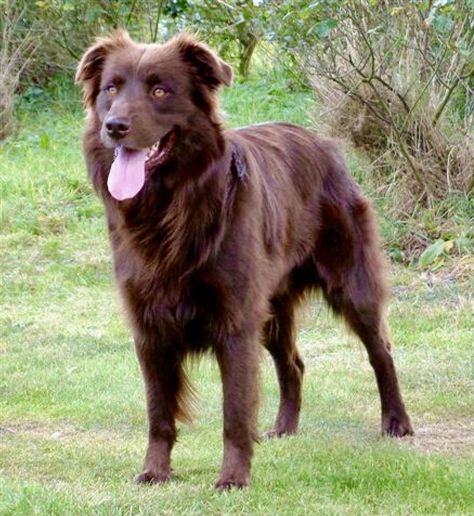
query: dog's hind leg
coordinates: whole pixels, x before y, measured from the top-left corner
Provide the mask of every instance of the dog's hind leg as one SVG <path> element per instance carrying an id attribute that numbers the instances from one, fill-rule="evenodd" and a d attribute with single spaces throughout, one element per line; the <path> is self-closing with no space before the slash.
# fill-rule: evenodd
<path id="1" fill-rule="evenodd" d="M 297 432 L 302 397 L 301 393 L 304 369 L 304 365 L 297 350 L 296 345 L 294 322 L 294 303 L 290 295 L 283 295 L 272 300 L 273 317 L 266 325 L 264 337 L 264 343 L 273 358 L 277 374 L 280 391 L 280 404 L 273 430 L 266 433 L 266 437 L 279 437 L 285 434 L 293 434 Z"/>
<path id="2" fill-rule="evenodd" d="M 384 310 L 386 290 L 383 259 L 378 243 L 377 232 L 371 210 L 363 200 L 353 211 L 353 220 L 355 237 L 347 260 L 342 261 L 323 255 L 316 258 L 319 273 L 322 280 L 322 287 L 325 297 L 335 312 L 343 317 L 349 326 L 359 337 L 365 346 L 376 377 L 381 402 L 382 416 L 382 433 L 400 437 L 414 433 L 401 396 L 393 359 L 390 352 L 391 346 Z"/>
<path id="3" fill-rule="evenodd" d="M 380 312 L 380 306 L 367 298 L 349 295 L 347 291 L 328 293 L 326 297 L 336 313 L 342 314 L 350 327 L 361 339 L 367 350 L 370 362 L 374 370 L 380 395 L 382 414 L 382 432 L 398 437 L 412 434 L 413 432 L 400 392 L 394 362 L 390 352 L 391 347 L 386 324 L 384 316 Z"/>

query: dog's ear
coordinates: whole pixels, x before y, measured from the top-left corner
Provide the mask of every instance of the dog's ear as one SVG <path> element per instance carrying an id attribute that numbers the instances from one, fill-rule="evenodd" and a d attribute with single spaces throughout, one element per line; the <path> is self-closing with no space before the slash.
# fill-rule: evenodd
<path id="1" fill-rule="evenodd" d="M 132 42 L 127 32 L 122 29 L 118 29 L 113 33 L 111 37 L 103 38 L 98 38 L 95 44 L 87 50 L 81 59 L 78 66 L 75 77 L 75 83 L 83 85 L 84 102 L 87 107 L 91 107 L 99 91 L 101 73 L 107 55 L 114 49 L 126 46 Z"/>
<path id="2" fill-rule="evenodd" d="M 225 85 L 229 86 L 232 83 L 233 73 L 232 67 L 219 58 L 211 49 L 191 35 L 185 34 L 181 34 L 169 43 L 176 44 L 183 59 L 187 63 L 192 66 L 198 77 L 207 85 L 212 89 L 216 89 L 221 85 Z"/>

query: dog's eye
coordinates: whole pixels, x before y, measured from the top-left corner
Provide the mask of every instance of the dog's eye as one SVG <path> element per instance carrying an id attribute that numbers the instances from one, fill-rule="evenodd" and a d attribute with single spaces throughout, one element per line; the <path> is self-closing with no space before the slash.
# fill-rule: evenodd
<path id="1" fill-rule="evenodd" d="M 112 85 L 111 85 L 106 88 L 107 95 L 108 94 L 110 96 L 114 96 L 116 95 L 118 91 L 116 86 Z"/>
<path id="2" fill-rule="evenodd" d="M 153 89 L 152 94 L 153 96 L 158 98 L 161 97 L 165 96 L 168 93 L 164 89 L 160 87 L 157 87 Z"/>

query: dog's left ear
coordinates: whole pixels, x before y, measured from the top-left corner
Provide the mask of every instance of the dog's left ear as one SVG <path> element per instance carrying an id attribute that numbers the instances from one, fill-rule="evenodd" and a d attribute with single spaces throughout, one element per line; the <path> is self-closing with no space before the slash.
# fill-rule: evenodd
<path id="1" fill-rule="evenodd" d="M 233 73 L 232 67 L 219 58 L 211 49 L 190 35 L 184 34 L 176 37 L 172 42 L 177 45 L 181 55 L 184 60 L 193 67 L 199 78 L 212 89 L 217 89 L 220 85 L 224 85 L 228 86 L 232 83 Z"/>

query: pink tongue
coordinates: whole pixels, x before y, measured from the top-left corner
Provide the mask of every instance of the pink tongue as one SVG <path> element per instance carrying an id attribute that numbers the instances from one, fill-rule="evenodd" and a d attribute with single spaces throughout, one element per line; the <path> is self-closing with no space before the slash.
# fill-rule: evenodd
<path id="1" fill-rule="evenodd" d="M 120 201 L 132 198 L 142 189 L 145 181 L 145 163 L 147 150 L 131 150 L 122 146 L 118 148 L 118 153 L 111 167 L 108 178 L 107 184 L 109 191 L 114 198 Z"/>

